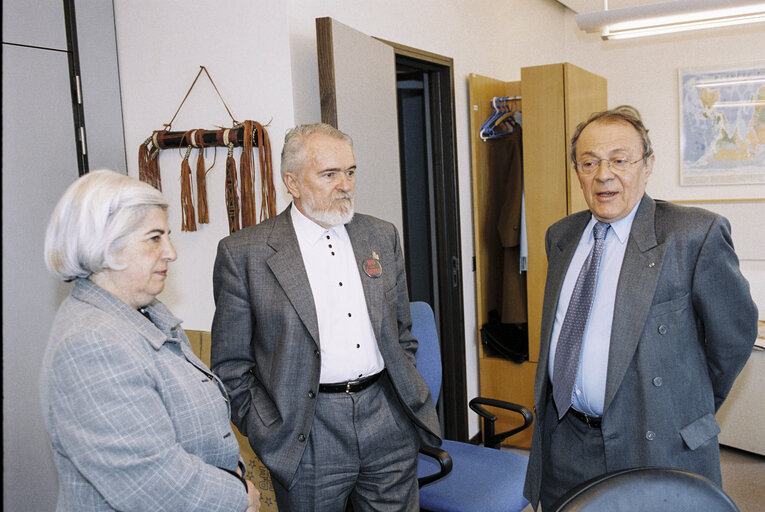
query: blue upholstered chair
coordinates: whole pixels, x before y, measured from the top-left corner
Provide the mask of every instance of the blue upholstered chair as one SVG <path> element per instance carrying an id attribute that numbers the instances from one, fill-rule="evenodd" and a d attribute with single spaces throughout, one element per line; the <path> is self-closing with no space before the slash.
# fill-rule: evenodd
<path id="1" fill-rule="evenodd" d="M 653 467 L 639 467 L 611 472 L 597 477 L 581 484 L 568 492 L 553 505 L 551 512 L 599 512 L 603 511 L 616 512 L 665 511 L 680 512 L 738 512 L 738 508 L 726 493 L 710 480 L 697 474 L 674 469 Z"/>
<path id="2" fill-rule="evenodd" d="M 420 509 L 435 512 L 519 512 L 529 504 L 522 494 L 528 458 L 522 455 L 498 449 L 502 439 L 528 427 L 532 421 L 532 414 L 527 408 L 506 402 L 478 397 L 470 401 L 470 408 L 484 418 L 484 446 L 467 443 L 445 440 L 439 451 L 423 447 L 419 456 L 418 473 L 420 484 Z M 425 302 L 412 302 L 410 306 L 413 321 L 412 334 L 420 341 L 416 356 L 418 369 L 428 385 L 434 400 L 438 400 L 442 376 L 441 357 L 435 320 L 431 307 Z M 498 407 L 516 412 L 522 416 L 524 425 L 510 431 L 494 434 L 494 415 L 482 406 Z"/>

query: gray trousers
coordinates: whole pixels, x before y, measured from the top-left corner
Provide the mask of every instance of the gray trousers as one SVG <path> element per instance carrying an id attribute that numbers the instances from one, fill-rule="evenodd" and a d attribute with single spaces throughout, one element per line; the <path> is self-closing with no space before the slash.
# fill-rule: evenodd
<path id="1" fill-rule="evenodd" d="M 540 499 L 543 511 L 550 510 L 555 501 L 569 490 L 577 485 L 606 472 L 604 443 L 601 429 L 592 429 L 568 413 L 558 424 L 556 428 L 551 432 L 550 439 L 545 443 L 548 448 L 543 455 L 542 485 Z M 555 415 L 554 408 L 550 407 L 546 413 Z"/>
<path id="2" fill-rule="evenodd" d="M 419 490 L 417 482 L 417 457 L 419 441 L 415 426 L 406 414 L 386 373 L 376 383 L 357 393 L 319 393 L 313 425 L 292 487 L 287 489 L 273 481 L 279 512 L 343 512 L 349 499 L 355 512 L 380 511 L 419 511 Z"/>

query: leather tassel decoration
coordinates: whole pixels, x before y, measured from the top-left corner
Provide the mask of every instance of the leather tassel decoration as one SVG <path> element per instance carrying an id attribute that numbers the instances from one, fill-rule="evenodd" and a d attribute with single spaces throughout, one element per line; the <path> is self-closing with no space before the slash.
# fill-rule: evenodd
<path id="1" fill-rule="evenodd" d="M 139 180 L 146 183 L 150 183 L 148 175 L 150 171 L 151 160 L 150 151 L 151 138 L 147 138 L 139 147 L 138 158 L 138 162 Z"/>
<path id="2" fill-rule="evenodd" d="M 209 219 L 206 184 L 206 175 L 207 171 L 205 166 L 204 157 L 204 147 L 200 142 L 200 147 L 196 165 L 197 198 L 197 208 L 198 220 L 200 224 L 204 224 L 209 223 Z"/>
<path id="3" fill-rule="evenodd" d="M 138 160 L 139 180 L 149 184 L 161 191 L 161 180 L 159 168 L 159 149 L 153 141 L 152 137 L 145 140 L 139 147 Z"/>
<path id="4" fill-rule="evenodd" d="M 254 225 L 257 223 L 255 211 L 256 209 L 253 188 L 253 181 L 252 172 L 254 167 L 253 150 L 253 121 L 243 121 L 243 150 L 240 159 L 240 176 L 241 200 L 242 228 Z"/>
<path id="5" fill-rule="evenodd" d="M 189 163 L 189 156 L 192 148 L 189 146 L 183 159 L 181 166 L 181 202 L 182 224 L 182 231 L 197 231 L 192 192 L 191 175 L 191 171 Z"/>
<path id="6" fill-rule="evenodd" d="M 276 215 L 275 204 L 276 199 L 273 178 L 273 171 L 270 142 L 267 131 L 260 123 L 253 122 L 257 132 L 259 153 L 261 192 L 260 222 Z"/>
<path id="7" fill-rule="evenodd" d="M 225 170 L 226 168 L 225 181 L 225 198 L 230 234 L 240 229 L 239 216 L 239 199 L 237 189 L 237 177 L 236 164 L 233 155 L 234 144 L 229 142 Z"/>
<path id="8" fill-rule="evenodd" d="M 159 148 L 155 146 L 153 150 L 151 151 L 150 156 L 149 177 L 150 179 L 149 183 L 160 191 L 162 191 L 161 182 L 161 177 L 159 163 Z"/>

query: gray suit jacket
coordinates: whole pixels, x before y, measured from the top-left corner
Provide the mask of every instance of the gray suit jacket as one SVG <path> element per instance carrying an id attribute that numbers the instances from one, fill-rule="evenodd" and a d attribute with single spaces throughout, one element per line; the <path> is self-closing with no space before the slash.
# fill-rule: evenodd
<path id="1" fill-rule="evenodd" d="M 285 487 L 290 487 L 311 430 L 320 374 L 320 343 L 317 318 L 312 294 L 288 207 L 280 215 L 227 237 L 220 242 L 214 268 L 213 280 L 216 309 L 212 329 L 211 366 L 224 382 L 232 400 L 232 420 L 274 477 Z M 403 258 L 398 235 L 392 224 L 357 213 L 346 227 L 358 264 L 371 321 L 387 372 L 401 402 L 427 444 L 440 444 L 440 429 L 432 398 L 426 385 L 415 366 L 416 341 L 410 333 L 411 321 Z M 380 278 L 371 278 L 362 272 L 362 262 L 372 256 L 372 250 L 378 253 L 383 272 Z"/>
<path id="2" fill-rule="evenodd" d="M 645 196 L 640 203 L 631 230 L 618 282 L 611 338 L 602 425 L 607 471 L 646 465 L 665 466 L 691 471 L 721 484 L 717 435 L 720 430 L 714 416 L 750 355 L 757 331 L 757 310 L 732 245 L 729 222 L 725 218 L 702 209 L 677 206 Z M 542 317 L 541 342 L 535 385 L 536 420 L 524 494 L 534 505 L 538 502 L 543 464 L 549 464 L 546 442 L 557 421 L 550 391 L 548 359 L 553 322 L 561 287 L 570 261 L 591 214 L 587 211 L 568 216 L 549 228 L 546 238 L 548 269 Z"/>
<path id="3" fill-rule="evenodd" d="M 57 312 L 44 358 L 41 376 L 41 395 L 44 417 L 59 478 L 58 511 L 202 511 L 239 512 L 247 506 L 247 496 L 240 480 L 219 468 L 234 470 L 239 459 L 239 448 L 229 420 L 230 410 L 223 385 L 195 355 L 178 319 L 161 303 L 155 300 L 146 308 L 151 320 L 87 279 L 77 279 L 69 297 L 64 300 Z"/>

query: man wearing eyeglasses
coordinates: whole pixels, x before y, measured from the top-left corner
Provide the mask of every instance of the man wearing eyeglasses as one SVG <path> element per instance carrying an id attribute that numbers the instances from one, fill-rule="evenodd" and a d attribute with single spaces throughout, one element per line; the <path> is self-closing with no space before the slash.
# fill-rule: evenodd
<path id="1" fill-rule="evenodd" d="M 589 210 L 573 214 L 552 225 L 546 233 L 548 268 L 542 316 L 541 343 L 535 385 L 536 420 L 524 493 L 535 508 L 540 500 L 545 511 L 571 488 L 603 473 L 639 466 L 665 466 L 698 473 L 721 485 L 718 440 L 719 427 L 714 416 L 750 355 L 757 332 L 757 310 L 738 264 L 727 219 L 706 210 L 678 206 L 649 197 L 644 190 L 656 163 L 648 133 L 636 109 L 625 106 L 595 114 L 579 125 L 571 141 L 570 153 Z"/>

